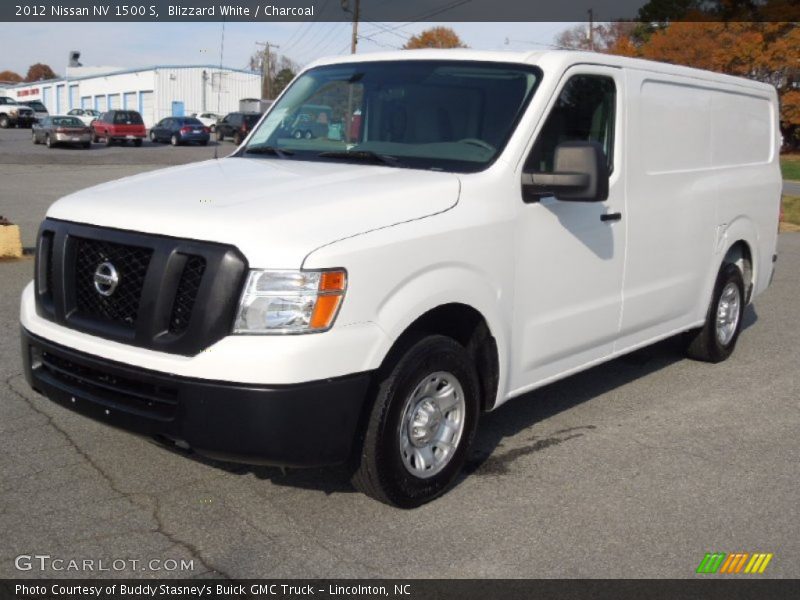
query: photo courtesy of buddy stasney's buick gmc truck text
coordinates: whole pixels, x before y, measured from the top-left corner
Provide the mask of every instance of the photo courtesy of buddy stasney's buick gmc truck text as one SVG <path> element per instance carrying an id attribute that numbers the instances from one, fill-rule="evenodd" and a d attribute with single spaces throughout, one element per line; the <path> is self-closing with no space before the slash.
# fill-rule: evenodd
<path id="1" fill-rule="evenodd" d="M 100 421 L 223 460 L 288 466 L 351 465 L 355 487 L 373 497 L 399 507 L 416 507 L 443 493 L 457 478 L 483 413 L 531 390 L 667 337 L 684 334 L 688 356 L 715 364 L 734 352 L 746 304 L 769 286 L 774 268 L 781 187 L 777 95 L 769 85 L 698 70 L 627 58 L 580 52 L 510 53 L 461 50 L 420 50 L 318 61 L 299 74 L 237 148 L 226 158 L 141 174 L 73 193 L 51 205 L 38 236 L 34 281 L 22 292 L 22 355 L 29 385 L 55 402 Z"/>

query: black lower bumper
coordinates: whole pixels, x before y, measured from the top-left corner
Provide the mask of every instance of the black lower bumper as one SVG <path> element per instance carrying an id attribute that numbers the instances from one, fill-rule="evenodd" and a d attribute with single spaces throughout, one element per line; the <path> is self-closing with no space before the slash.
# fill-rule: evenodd
<path id="1" fill-rule="evenodd" d="M 110 361 L 51 343 L 22 329 L 22 356 L 26 378 L 30 386 L 56 403 L 107 424 L 140 434 L 170 440 L 179 446 L 209 457 L 238 462 L 290 466 L 317 466 L 341 463 L 347 460 L 358 435 L 359 423 L 370 380 L 369 373 L 293 385 L 266 386 L 216 382 L 172 376 Z"/>

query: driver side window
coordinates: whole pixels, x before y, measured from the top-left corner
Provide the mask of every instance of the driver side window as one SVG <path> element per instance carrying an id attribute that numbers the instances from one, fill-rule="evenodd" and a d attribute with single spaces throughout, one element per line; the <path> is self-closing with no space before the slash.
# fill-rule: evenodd
<path id="1" fill-rule="evenodd" d="M 616 101 L 616 90 L 614 82 L 610 77 L 586 74 L 573 76 L 564 86 L 543 127 L 525 164 L 525 171 L 544 172 L 552 172 L 555 150 L 560 143 L 570 141 L 589 141 L 598 142 L 602 146 L 608 161 L 609 172 L 613 171 L 613 153 Z"/>

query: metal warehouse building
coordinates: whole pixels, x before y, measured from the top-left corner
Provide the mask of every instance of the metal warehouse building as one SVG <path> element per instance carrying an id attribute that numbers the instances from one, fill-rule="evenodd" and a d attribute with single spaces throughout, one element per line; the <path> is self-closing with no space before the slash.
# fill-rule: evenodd
<path id="1" fill-rule="evenodd" d="M 40 100 L 51 114 L 63 114 L 74 108 L 93 108 L 100 111 L 115 109 L 128 109 L 140 111 L 148 128 L 164 117 L 206 112 L 222 114 L 238 110 L 241 99 L 261 96 L 261 75 L 254 72 L 210 65 L 166 65 L 93 74 L 70 76 L 66 78 L 7 86 L 6 93 L 22 103 L 27 100 Z"/>

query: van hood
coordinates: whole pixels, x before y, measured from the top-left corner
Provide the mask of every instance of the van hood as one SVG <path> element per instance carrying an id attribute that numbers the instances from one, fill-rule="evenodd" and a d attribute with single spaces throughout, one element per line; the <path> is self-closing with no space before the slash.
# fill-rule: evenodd
<path id="1" fill-rule="evenodd" d="M 446 211 L 458 202 L 460 182 L 457 176 L 448 173 L 339 162 L 318 162 L 271 158 L 247 158 L 229 157 L 145 173 L 98 185 L 62 198 L 50 207 L 47 217 L 107 227 L 236 245 L 246 257 L 251 267 L 298 268 L 313 250 L 342 239 Z"/>

